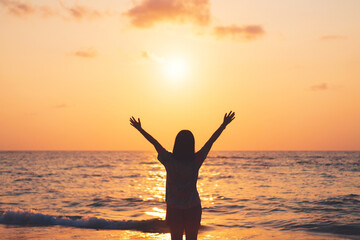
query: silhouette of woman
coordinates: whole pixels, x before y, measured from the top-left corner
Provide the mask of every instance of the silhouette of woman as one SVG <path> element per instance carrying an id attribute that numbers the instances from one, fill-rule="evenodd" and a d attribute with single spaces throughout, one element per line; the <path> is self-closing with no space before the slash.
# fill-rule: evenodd
<path id="1" fill-rule="evenodd" d="M 155 148 L 158 154 L 158 159 L 165 167 L 167 173 L 166 184 L 166 200 L 167 206 L 166 217 L 166 221 L 169 226 L 172 240 L 177 240 L 182 239 L 185 230 L 186 240 L 196 240 L 200 225 L 202 212 L 200 198 L 196 186 L 199 169 L 206 158 L 213 144 L 217 139 L 226 127 L 235 117 L 235 112 L 231 111 L 224 116 L 223 122 L 211 137 L 199 151 L 195 153 L 195 143 L 193 134 L 188 130 L 183 130 L 178 133 L 176 137 L 173 152 L 169 152 L 162 147 L 160 143 L 144 130 L 141 126 L 140 118 L 137 120 L 133 117 L 130 118 L 130 124 L 138 130 Z"/>

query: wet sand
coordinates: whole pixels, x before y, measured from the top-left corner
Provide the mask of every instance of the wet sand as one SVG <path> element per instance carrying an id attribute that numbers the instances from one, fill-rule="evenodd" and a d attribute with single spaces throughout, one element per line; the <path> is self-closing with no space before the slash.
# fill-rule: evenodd
<path id="1" fill-rule="evenodd" d="M 95 240 L 106 240 L 110 239 L 135 240 L 141 239 L 156 240 L 171 240 L 169 232 L 164 234 L 158 233 L 144 233 L 139 231 L 117 230 L 105 230 L 83 229 L 60 226 L 29 227 L 4 225 L 0 225 L 0 235 L 3 240 L 25 239 L 30 240 L 46 240 L 50 239 L 55 240 L 80 239 Z M 219 231 L 206 230 L 199 233 L 199 240 L 224 239 L 233 239 L 246 240 L 250 239 L 255 240 L 264 240 L 269 239 L 276 240 L 322 240 L 357 239 L 353 236 L 337 236 L 325 234 L 310 233 L 306 233 L 298 231 L 277 231 L 253 228 L 251 229 L 239 229 Z"/>

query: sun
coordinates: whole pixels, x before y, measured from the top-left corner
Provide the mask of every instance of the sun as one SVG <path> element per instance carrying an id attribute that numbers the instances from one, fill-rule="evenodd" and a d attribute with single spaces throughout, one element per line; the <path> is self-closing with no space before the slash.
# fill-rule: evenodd
<path id="1" fill-rule="evenodd" d="M 188 72 L 188 66 L 184 60 L 182 59 L 169 59 L 164 61 L 164 72 L 167 77 L 173 80 L 178 80 L 184 78 Z"/>

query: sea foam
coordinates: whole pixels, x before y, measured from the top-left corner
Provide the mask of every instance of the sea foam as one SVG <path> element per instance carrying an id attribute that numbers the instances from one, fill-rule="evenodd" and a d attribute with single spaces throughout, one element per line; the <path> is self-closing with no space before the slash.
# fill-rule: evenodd
<path id="1" fill-rule="evenodd" d="M 75 227 L 79 228 L 102 229 L 136 230 L 138 231 L 147 232 L 163 233 L 168 232 L 166 225 L 164 221 L 160 219 L 136 220 L 112 220 L 94 217 L 60 216 L 56 216 L 39 213 L 33 210 L 7 210 L 4 212 L 0 212 L 0 223 L 8 225 L 35 226 L 50 226 L 57 225 Z"/>

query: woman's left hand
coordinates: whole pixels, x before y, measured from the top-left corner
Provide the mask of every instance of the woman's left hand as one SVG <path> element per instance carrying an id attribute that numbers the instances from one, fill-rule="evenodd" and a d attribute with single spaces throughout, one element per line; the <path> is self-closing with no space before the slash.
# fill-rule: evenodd
<path id="1" fill-rule="evenodd" d="M 130 119 L 130 124 L 135 128 L 138 130 L 142 129 L 141 128 L 141 124 L 140 119 L 139 117 L 137 122 L 136 119 L 132 116 Z"/>

